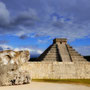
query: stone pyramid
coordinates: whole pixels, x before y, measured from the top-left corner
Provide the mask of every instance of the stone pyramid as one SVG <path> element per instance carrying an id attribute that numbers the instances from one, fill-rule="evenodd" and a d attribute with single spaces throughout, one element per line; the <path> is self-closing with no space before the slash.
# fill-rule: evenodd
<path id="1" fill-rule="evenodd" d="M 67 39 L 65 38 L 57 38 L 53 40 L 53 44 L 48 47 L 39 57 L 37 60 L 42 61 L 50 61 L 55 62 L 53 61 L 66 62 L 87 62 L 87 60 L 82 56 L 74 49 L 69 45 L 67 43 Z"/>

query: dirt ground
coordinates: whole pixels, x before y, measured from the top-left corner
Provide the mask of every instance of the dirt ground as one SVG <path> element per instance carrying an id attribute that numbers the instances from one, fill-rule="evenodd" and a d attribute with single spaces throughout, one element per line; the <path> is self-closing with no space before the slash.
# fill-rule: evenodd
<path id="1" fill-rule="evenodd" d="M 90 87 L 82 85 L 68 84 L 52 83 L 40 82 L 31 82 L 31 84 L 22 85 L 10 86 L 6 86 L 0 87 L 0 90 L 90 90 Z"/>

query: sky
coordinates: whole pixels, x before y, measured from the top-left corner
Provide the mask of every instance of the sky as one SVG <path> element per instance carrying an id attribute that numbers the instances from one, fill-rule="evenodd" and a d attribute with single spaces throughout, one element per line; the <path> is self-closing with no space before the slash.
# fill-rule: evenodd
<path id="1" fill-rule="evenodd" d="M 12 49 L 13 50 L 26 50 L 26 49 L 30 50 L 30 53 L 32 57 L 38 56 L 39 55 L 50 45 L 51 45 L 54 38 L 67 38 L 68 40 L 68 44 L 69 44 L 74 48 L 82 55 L 87 56 L 85 55 L 90 55 L 90 0 L 17 0 L 0 0 L 0 50 Z"/>

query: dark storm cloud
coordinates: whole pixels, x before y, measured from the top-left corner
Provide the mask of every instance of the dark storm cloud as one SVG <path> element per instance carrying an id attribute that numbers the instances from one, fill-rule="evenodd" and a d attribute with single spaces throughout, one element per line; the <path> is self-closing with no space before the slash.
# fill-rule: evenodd
<path id="1" fill-rule="evenodd" d="M 33 36 L 42 36 L 59 37 L 65 37 L 69 39 L 74 40 L 79 38 L 83 38 L 90 35 L 90 14 L 89 9 L 90 11 L 90 4 L 89 6 L 90 0 L 54 0 L 37 0 L 39 1 L 33 0 L 19 0 L 18 2 L 14 0 L 12 0 L 10 3 L 10 0 L 0 0 L 4 2 L 1 2 L 0 5 L 0 18 L 0 30 L 1 34 L 15 34 L 19 36 L 21 35 L 21 36 L 28 33 L 29 34 L 34 33 L 35 35 Z"/>
<path id="2" fill-rule="evenodd" d="M 29 26 L 33 26 L 38 19 L 36 13 L 33 9 L 29 9 L 28 11 L 24 11 L 21 13 L 20 14 L 20 15 L 16 17 L 13 21 L 12 23 L 11 21 L 12 25 L 22 25 Z"/>
<path id="3" fill-rule="evenodd" d="M 29 37 L 26 35 L 22 35 L 18 38 L 23 39 L 25 39 Z"/>
<path id="4" fill-rule="evenodd" d="M 15 34 L 20 32 L 18 31 L 21 31 L 19 27 L 23 26 L 24 27 L 33 27 L 38 20 L 36 13 L 33 9 L 30 9 L 30 8 L 26 11 L 21 12 L 20 14 L 14 17 L 12 17 L 10 16 L 10 12 L 7 8 L 4 3 L 0 2 L 0 31 L 1 33 L 0 34 Z"/>

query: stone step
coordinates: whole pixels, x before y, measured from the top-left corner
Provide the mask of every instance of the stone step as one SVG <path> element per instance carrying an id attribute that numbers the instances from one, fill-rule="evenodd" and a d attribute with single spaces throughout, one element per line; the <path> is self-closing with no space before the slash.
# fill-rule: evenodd
<path id="1" fill-rule="evenodd" d="M 54 54 L 52 55 L 48 54 L 44 57 L 58 57 L 58 55 Z"/>
<path id="2" fill-rule="evenodd" d="M 70 56 L 73 58 L 85 58 L 82 56 Z"/>
<path id="3" fill-rule="evenodd" d="M 58 51 L 54 51 L 53 49 L 53 51 L 51 50 L 47 52 L 50 53 L 58 53 Z"/>
<path id="4" fill-rule="evenodd" d="M 45 59 L 51 59 L 49 58 L 53 59 L 60 58 L 58 57 L 45 57 Z"/>
<path id="5" fill-rule="evenodd" d="M 71 57 L 74 56 L 82 56 L 80 54 L 76 53 L 70 53 Z"/>
<path id="6" fill-rule="evenodd" d="M 56 45 L 52 45 L 51 48 L 56 48 L 58 46 Z"/>
<path id="7" fill-rule="evenodd" d="M 72 56 L 71 54 L 71 57 L 76 56 L 74 57 L 82 56 L 78 54 L 77 55 L 73 54 Z"/>
<path id="8" fill-rule="evenodd" d="M 56 43 L 55 45 L 54 43 L 52 46 L 53 49 L 53 47 L 57 47 Z"/>
<path id="9" fill-rule="evenodd" d="M 72 53 L 79 53 L 77 51 L 71 50 L 71 51 L 68 52 Z"/>
<path id="10" fill-rule="evenodd" d="M 72 46 L 69 46 L 67 45 L 68 48 L 72 48 Z"/>
<path id="11" fill-rule="evenodd" d="M 49 53 L 44 57 L 59 57 L 59 54 L 54 53 L 50 53 L 49 55 Z"/>
<path id="12" fill-rule="evenodd" d="M 58 55 L 47 55 L 44 57 L 58 57 Z"/>
<path id="13" fill-rule="evenodd" d="M 74 62 L 74 60 L 77 61 L 88 61 L 85 59 L 72 59 Z"/>
<path id="14" fill-rule="evenodd" d="M 51 48 L 50 51 L 57 51 L 56 47 L 55 49 Z"/>
<path id="15" fill-rule="evenodd" d="M 49 52 L 46 54 L 53 54 L 54 55 L 59 53 L 57 52 Z"/>
<path id="16" fill-rule="evenodd" d="M 46 58 L 42 60 L 46 61 L 50 61 L 48 60 L 52 61 L 56 61 L 60 59 L 56 58 L 58 59 L 52 59 L 54 58 L 50 59 L 52 58 L 48 59 Z"/>
<path id="17" fill-rule="evenodd" d="M 75 53 L 80 54 L 78 52 L 73 50 L 69 50 L 69 53 Z"/>
<path id="18" fill-rule="evenodd" d="M 70 51 L 77 51 L 75 49 L 69 48 L 67 49 Z"/>
<path id="19" fill-rule="evenodd" d="M 83 58 L 71 58 L 73 59 L 82 60 L 86 60 Z"/>
<path id="20" fill-rule="evenodd" d="M 44 59 L 51 60 L 49 59 L 54 60 L 59 60 L 59 58 L 42 58 Z"/>
<path id="21" fill-rule="evenodd" d="M 68 53 L 73 54 L 79 54 L 79 53 L 75 51 L 71 51 Z"/>
<path id="22" fill-rule="evenodd" d="M 57 56 L 46 56 L 43 58 L 60 58 Z"/>
<path id="23" fill-rule="evenodd" d="M 86 60 L 76 59 L 72 59 L 72 61 L 84 61 Z"/>

